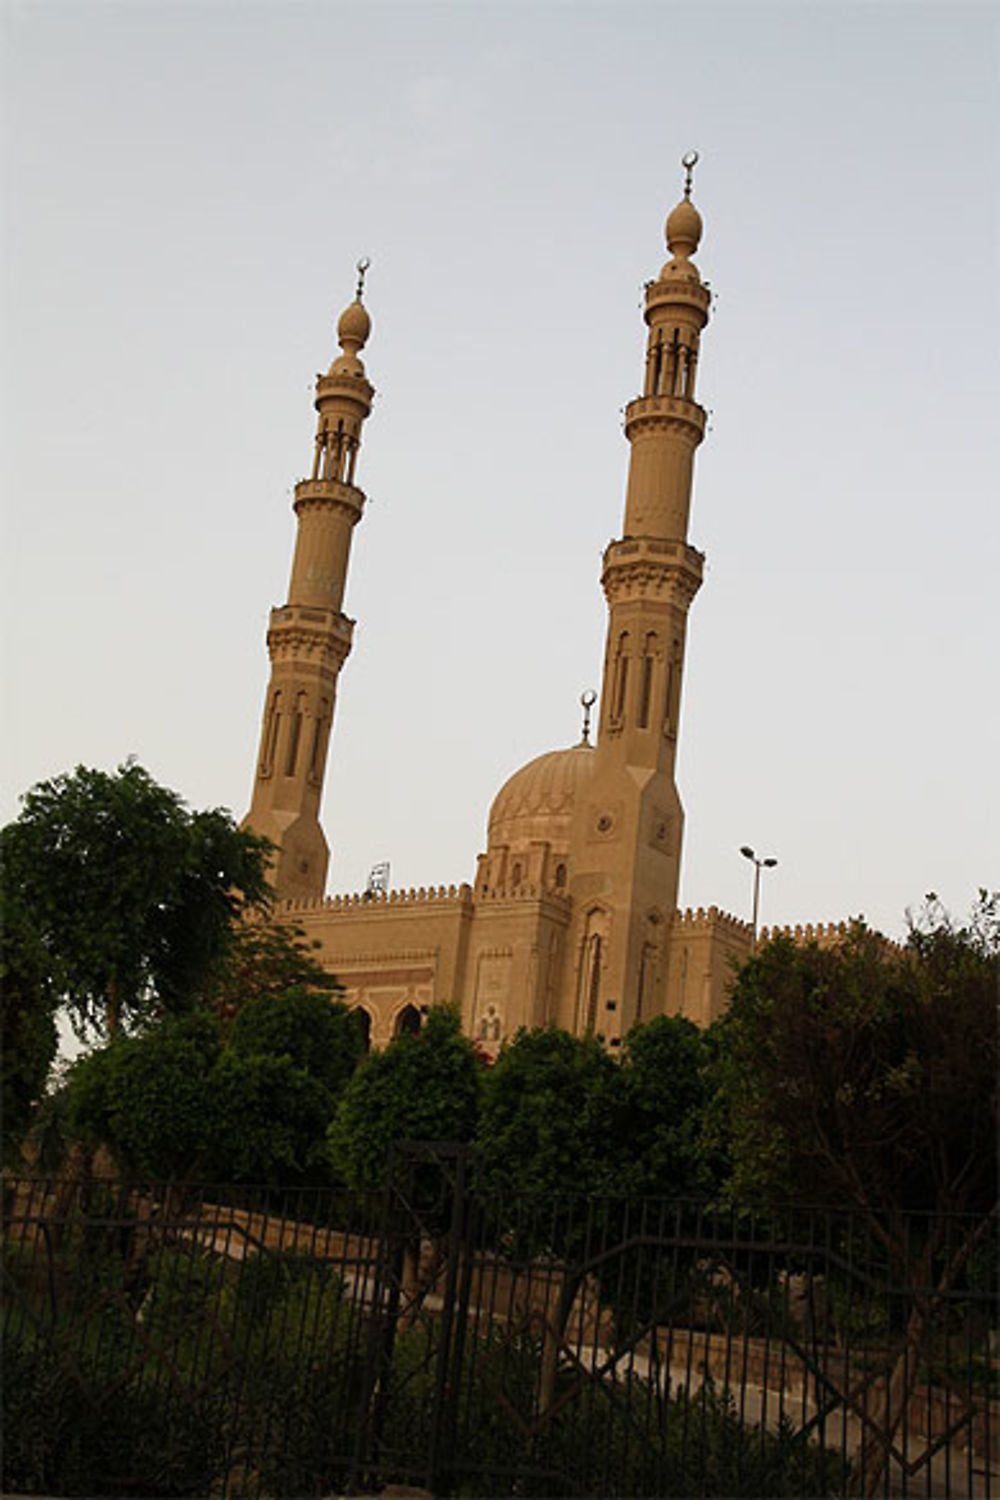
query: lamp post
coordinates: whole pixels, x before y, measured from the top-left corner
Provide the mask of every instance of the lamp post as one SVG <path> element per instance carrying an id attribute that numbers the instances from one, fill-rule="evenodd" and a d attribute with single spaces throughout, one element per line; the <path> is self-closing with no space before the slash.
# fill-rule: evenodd
<path id="1" fill-rule="evenodd" d="M 760 876 L 762 868 L 774 868 L 778 862 L 774 857 L 759 858 L 750 846 L 741 846 L 740 853 L 754 864 L 752 931 L 753 949 L 756 949 L 759 905 Z"/>

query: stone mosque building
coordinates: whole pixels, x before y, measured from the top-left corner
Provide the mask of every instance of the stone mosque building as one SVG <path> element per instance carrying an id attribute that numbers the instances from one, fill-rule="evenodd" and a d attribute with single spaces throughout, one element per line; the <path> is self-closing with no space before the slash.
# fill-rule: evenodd
<path id="1" fill-rule="evenodd" d="M 337 324 L 340 353 L 316 385 L 317 428 L 311 474 L 294 487 L 297 535 L 287 603 L 271 611 L 267 641 L 271 664 L 251 806 L 244 823 L 277 845 L 274 875 L 281 910 L 319 945 L 318 956 L 345 986 L 347 1002 L 367 1014 L 371 1044 L 382 1045 L 437 1001 L 458 1002 L 467 1032 L 492 1048 L 521 1027 L 553 1023 L 577 1033 L 593 1032 L 614 1050 L 632 1025 L 661 1013 L 683 1014 L 705 1026 L 723 1011 L 732 964 L 751 951 L 751 926 L 715 909 L 676 911 L 684 816 L 675 778 L 688 611 L 702 581 L 704 557 L 688 539 L 694 458 L 705 431 L 706 413 L 695 397 L 702 338 L 712 297 L 694 262 L 703 224 L 690 196 L 694 155 L 685 159 L 685 194 L 666 220 L 667 262 L 645 289 L 646 350 L 641 393 L 626 407 L 624 429 L 631 451 L 621 538 L 607 545 L 600 578 L 607 604 L 607 633 L 595 743 L 591 743 L 588 710 L 580 743 L 541 755 L 514 773 L 498 792 L 489 811 L 487 844 L 468 883 L 440 888 L 324 896 L 329 849 L 318 818 L 340 671 L 351 649 L 353 622 L 342 610 L 352 536 L 366 503 L 357 476 L 362 429 L 375 395 L 361 358 L 371 325 L 363 300 L 364 262 L 356 296 Z"/>

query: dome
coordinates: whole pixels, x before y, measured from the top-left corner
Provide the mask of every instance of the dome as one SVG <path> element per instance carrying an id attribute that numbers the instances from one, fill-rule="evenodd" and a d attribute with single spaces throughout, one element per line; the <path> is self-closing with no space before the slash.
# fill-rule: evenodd
<path id="1" fill-rule="evenodd" d="M 675 207 L 668 216 L 666 223 L 666 238 L 668 247 L 673 255 L 685 258 L 697 250 L 702 233 L 702 222 L 700 213 L 686 196 Z"/>
<path id="2" fill-rule="evenodd" d="M 494 800 L 489 814 L 488 843 L 490 848 L 503 844 L 513 846 L 536 840 L 546 841 L 561 849 L 568 849 L 572 817 L 576 806 L 593 773 L 595 757 L 593 748 L 586 743 L 543 754 L 516 771 L 501 788 Z"/>
<path id="3" fill-rule="evenodd" d="M 369 336 L 371 329 L 371 321 L 368 312 L 359 300 L 355 300 L 341 314 L 337 327 L 337 336 L 342 348 L 352 344 L 357 348 L 363 347 Z"/>

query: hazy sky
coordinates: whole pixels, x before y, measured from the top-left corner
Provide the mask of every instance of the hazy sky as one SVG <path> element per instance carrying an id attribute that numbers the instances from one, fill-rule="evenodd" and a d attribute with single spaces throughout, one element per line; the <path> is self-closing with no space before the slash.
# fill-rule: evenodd
<path id="1" fill-rule="evenodd" d="M 353 293 L 355 260 L 370 255 L 368 372 L 379 392 L 357 474 L 372 503 L 356 533 L 345 608 L 359 622 L 340 690 L 324 807 L 333 890 L 359 889 L 374 862 L 390 859 L 394 886 L 470 879 L 494 792 L 520 763 L 579 737 L 579 692 L 599 685 L 604 625 L 599 554 L 620 528 L 627 455 L 619 411 L 641 388 L 641 286 L 664 262 L 663 217 L 681 193 L 680 155 L 699 149 L 695 196 L 706 226 L 698 263 L 719 297 L 702 345 L 698 394 L 714 415 L 697 463 L 690 539 L 707 553 L 707 579 L 692 608 L 678 775 L 687 818 L 681 901 L 748 913 L 751 869 L 736 851 L 745 841 L 781 861 L 764 886 L 765 921 L 836 920 L 859 912 L 893 933 L 928 889 L 962 912 L 979 884 L 1000 884 L 1000 528 L 997 523 L 999 7 L 992 4 L 721 4 L 15 3 L 4 4 L 4 820 L 30 783 L 82 763 L 111 768 L 132 753 L 195 806 L 247 807 L 266 675 L 266 611 L 284 600 L 294 534 L 290 489 L 312 460 L 314 374 L 333 358 L 335 318 Z"/>

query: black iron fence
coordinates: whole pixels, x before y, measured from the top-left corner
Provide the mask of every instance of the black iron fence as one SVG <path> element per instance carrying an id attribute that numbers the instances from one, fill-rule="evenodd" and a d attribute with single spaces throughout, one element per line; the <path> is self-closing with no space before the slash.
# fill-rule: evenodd
<path id="1" fill-rule="evenodd" d="M 85 1182 L 7 1181 L 4 1185 L 4 1491 L 88 1495 L 309 1496 L 365 1492 L 403 1481 L 462 1496 L 890 1496 L 999 1497 L 997 1223 L 912 1217 L 885 1241 L 860 1217 L 830 1214 L 757 1218 L 656 1200 L 530 1199 L 481 1191 L 474 1157 L 463 1147 L 412 1145 L 399 1150 L 385 1192 L 367 1203 L 330 1191 L 256 1192 Z"/>

